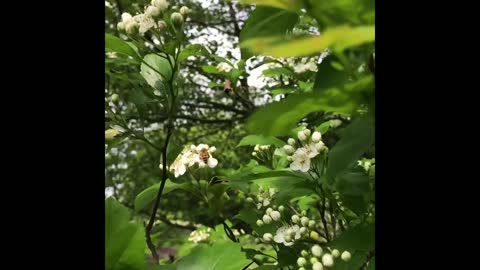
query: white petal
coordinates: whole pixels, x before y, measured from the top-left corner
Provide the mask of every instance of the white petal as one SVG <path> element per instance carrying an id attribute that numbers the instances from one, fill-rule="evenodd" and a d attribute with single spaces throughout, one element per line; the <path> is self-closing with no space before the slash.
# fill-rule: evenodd
<path id="1" fill-rule="evenodd" d="M 178 169 L 179 174 L 182 175 L 186 172 L 186 166 L 183 164 L 181 164 Z"/>
<path id="2" fill-rule="evenodd" d="M 290 164 L 290 169 L 295 170 L 300 170 L 300 164 L 298 162 L 294 162 Z"/>
<path id="3" fill-rule="evenodd" d="M 269 199 L 264 199 L 263 202 L 263 206 L 268 206 L 270 203 Z"/>
<path id="4" fill-rule="evenodd" d="M 210 168 L 214 168 L 218 163 L 218 160 L 214 158 L 211 158 L 211 156 L 208 160 L 208 165 Z"/>
<path id="5" fill-rule="evenodd" d="M 295 243 L 291 242 L 284 242 L 284 245 L 287 246 L 291 246 Z"/>
<path id="6" fill-rule="evenodd" d="M 284 233 L 280 234 L 277 233 L 274 237 L 274 241 L 278 243 L 282 243 L 284 242 L 284 238 L 283 234 Z"/>
<path id="7" fill-rule="evenodd" d="M 210 147 L 208 151 L 211 153 L 214 153 L 216 151 L 216 147 L 215 146 L 211 146 L 213 147 Z"/>

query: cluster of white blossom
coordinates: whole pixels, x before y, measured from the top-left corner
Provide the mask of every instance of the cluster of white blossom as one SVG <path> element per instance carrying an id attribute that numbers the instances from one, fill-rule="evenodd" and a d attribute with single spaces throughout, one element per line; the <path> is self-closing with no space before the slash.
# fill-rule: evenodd
<path id="1" fill-rule="evenodd" d="M 310 252 L 306 250 L 301 250 L 301 256 L 297 260 L 297 265 L 299 266 L 299 270 L 305 270 L 307 265 L 311 265 L 313 270 L 322 270 L 326 267 L 333 267 L 335 259 L 340 258 L 344 261 L 348 262 L 351 258 L 351 252 L 345 251 L 340 254 L 340 251 L 336 249 L 331 250 L 330 253 L 324 253 L 322 247 L 318 245 L 313 245 L 310 250 Z"/>
<path id="2" fill-rule="evenodd" d="M 294 69 L 295 73 L 303 73 L 308 71 L 317 72 L 318 70 L 317 64 L 318 60 L 318 57 L 304 57 L 299 60 L 301 61 L 297 63 L 294 58 L 288 58 L 285 60 L 288 65 Z"/>
<path id="3" fill-rule="evenodd" d="M 312 134 L 310 130 L 305 128 L 297 133 L 298 141 L 292 138 L 288 138 L 288 144 L 283 147 L 283 148 L 288 156 L 287 159 L 291 162 L 290 169 L 305 172 L 309 171 L 311 163 L 311 159 L 315 157 L 319 154 L 321 150 L 325 148 L 325 144 L 321 140 L 321 132 L 316 131 Z M 299 148 L 296 148 L 298 144 Z"/>
<path id="4" fill-rule="evenodd" d="M 198 229 L 194 231 L 191 232 L 189 237 L 188 240 L 195 243 L 203 242 L 207 240 L 209 238 L 211 229 L 209 228 L 205 228 L 207 229 Z"/>
<path id="5" fill-rule="evenodd" d="M 227 73 L 231 71 L 232 67 L 230 64 L 223 62 L 221 63 L 219 63 L 216 67 L 217 70 L 221 72 L 225 72 Z"/>
<path id="6" fill-rule="evenodd" d="M 247 197 L 246 200 L 247 202 L 256 204 L 257 209 L 265 208 L 266 207 L 270 206 L 272 200 L 276 192 L 275 188 L 270 188 L 267 190 L 262 187 L 260 187 L 258 192 L 255 197 L 256 197 L 256 200 L 251 197 Z"/>
<path id="7" fill-rule="evenodd" d="M 363 167 L 366 172 L 368 172 L 371 167 L 375 165 L 375 159 L 365 159 L 364 157 L 364 159 L 357 161 L 357 164 L 362 167 Z"/>
<path id="8" fill-rule="evenodd" d="M 271 145 L 255 145 L 254 150 L 252 153 L 252 156 L 257 157 L 269 150 L 270 146 Z"/>
<path id="9" fill-rule="evenodd" d="M 126 32 L 127 34 L 132 35 L 139 34 L 143 36 L 145 33 L 151 29 L 157 29 L 162 30 L 167 27 L 167 23 L 163 20 L 158 20 L 163 18 L 164 13 L 168 8 L 170 4 L 167 0 L 152 0 L 150 5 L 145 8 L 144 13 L 133 16 L 128 13 L 124 13 L 121 15 L 122 21 L 117 24 L 117 29 L 122 32 Z M 184 23 L 184 18 L 190 11 L 188 7 L 183 6 L 180 10 L 180 12 L 173 12 L 170 17 L 171 23 L 175 26 L 180 26 Z"/>
<path id="10" fill-rule="evenodd" d="M 187 168 L 195 165 L 196 163 L 201 168 L 207 167 L 214 168 L 218 163 L 218 159 L 213 158 L 212 154 L 217 150 L 215 146 L 210 147 L 205 144 L 199 144 L 198 146 L 192 145 L 190 147 L 186 147 L 177 157 L 170 167 L 169 170 L 174 172 L 175 177 L 185 174 Z M 160 164 L 161 169 L 163 164 Z"/>

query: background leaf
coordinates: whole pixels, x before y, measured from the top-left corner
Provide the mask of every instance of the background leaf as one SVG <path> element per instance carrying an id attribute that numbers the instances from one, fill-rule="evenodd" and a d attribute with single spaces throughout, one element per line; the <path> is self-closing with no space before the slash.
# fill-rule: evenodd
<path id="1" fill-rule="evenodd" d="M 147 54 L 143 60 L 148 64 L 142 63 L 141 65 L 141 69 L 140 73 L 151 87 L 160 90 L 157 84 L 157 81 L 162 81 L 165 79 L 157 72 L 159 72 L 169 79 L 172 75 L 171 67 L 168 60 L 155 54 Z M 147 66 L 150 65 L 151 67 Z M 154 69 L 150 68 L 153 67 Z"/>
<path id="2" fill-rule="evenodd" d="M 286 144 L 286 143 L 272 136 L 256 135 L 248 135 L 242 139 L 238 145 L 238 146 L 251 145 L 258 145 L 256 144 L 263 145 L 273 145 L 279 147 L 281 147 Z"/>

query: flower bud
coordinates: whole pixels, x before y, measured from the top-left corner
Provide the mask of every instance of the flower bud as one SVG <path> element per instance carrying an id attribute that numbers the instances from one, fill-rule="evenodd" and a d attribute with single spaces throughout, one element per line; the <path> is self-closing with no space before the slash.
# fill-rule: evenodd
<path id="1" fill-rule="evenodd" d="M 118 131 L 114 129 L 107 129 L 109 130 L 105 130 L 105 139 L 113 139 L 118 133 Z"/>
<path id="2" fill-rule="evenodd" d="M 260 146 L 259 145 L 255 145 L 254 150 L 255 151 L 259 151 L 260 150 Z"/>
<path id="3" fill-rule="evenodd" d="M 300 220 L 299 216 L 297 215 L 292 215 L 291 219 L 293 223 L 298 223 Z"/>
<path id="4" fill-rule="evenodd" d="M 331 253 L 332 254 L 334 258 L 336 258 L 340 257 L 340 253 L 338 249 L 333 249 Z"/>
<path id="5" fill-rule="evenodd" d="M 270 216 L 266 215 L 264 215 L 263 218 L 262 217 L 264 223 L 266 224 L 270 224 L 272 220 L 272 218 Z"/>
<path id="6" fill-rule="evenodd" d="M 322 262 L 324 266 L 329 267 L 333 266 L 334 262 L 333 260 L 333 256 L 331 254 L 327 253 L 322 256 Z"/>
<path id="7" fill-rule="evenodd" d="M 188 7 L 184 6 L 183 5 L 180 9 L 180 13 L 184 16 L 186 16 L 190 13 L 190 9 Z"/>
<path id="8" fill-rule="evenodd" d="M 117 30 L 121 32 L 125 31 L 125 24 L 123 22 L 119 22 L 117 25 Z"/>
<path id="9" fill-rule="evenodd" d="M 294 146 L 289 145 L 285 145 L 284 147 L 283 145 L 283 148 L 287 154 L 291 154 L 296 150 L 292 147 Z"/>
<path id="10" fill-rule="evenodd" d="M 341 255 L 341 259 L 347 262 L 351 259 L 351 253 L 347 251 L 344 251 Z"/>
<path id="11" fill-rule="evenodd" d="M 167 25 L 165 21 L 161 20 L 157 22 L 158 28 L 161 30 L 163 30 L 167 28 Z"/>
<path id="12" fill-rule="evenodd" d="M 308 227 L 311 229 L 314 229 L 316 224 L 314 220 L 310 220 L 308 223 Z"/>
<path id="13" fill-rule="evenodd" d="M 280 220 L 281 216 L 280 212 L 276 211 L 272 211 L 270 214 L 271 218 L 275 221 L 276 221 Z"/>
<path id="14" fill-rule="evenodd" d="M 282 205 L 281 204 L 278 208 L 279 211 L 282 212 L 284 211 L 284 206 Z"/>
<path id="15" fill-rule="evenodd" d="M 312 265 L 316 263 L 317 262 L 319 262 L 317 258 L 316 257 L 312 257 L 311 259 L 310 257 L 310 262 Z"/>
<path id="16" fill-rule="evenodd" d="M 169 4 L 166 0 L 152 0 L 151 4 L 156 7 L 162 11 L 166 10 L 168 8 Z"/>
<path id="17" fill-rule="evenodd" d="M 311 131 L 308 129 L 304 129 L 303 132 L 307 137 L 311 135 Z"/>
<path id="18" fill-rule="evenodd" d="M 321 238 L 320 237 L 318 233 L 314 231 L 311 231 L 310 234 L 310 238 L 315 239 L 313 240 L 317 240 Z"/>
<path id="19" fill-rule="evenodd" d="M 312 253 L 315 257 L 319 257 L 321 256 L 323 252 L 322 248 L 318 245 L 314 245 L 311 249 Z"/>
<path id="20" fill-rule="evenodd" d="M 183 16 L 179 13 L 178 12 L 174 12 L 173 14 L 172 12 L 170 19 L 173 25 L 177 27 L 181 27 L 184 21 L 184 20 Z"/>
<path id="21" fill-rule="evenodd" d="M 321 139 L 321 133 L 317 131 L 315 131 L 312 135 L 312 141 L 315 142 L 319 142 Z"/>
<path id="22" fill-rule="evenodd" d="M 127 13 L 122 13 L 121 18 L 124 23 L 129 20 L 133 18 L 132 17 L 131 14 Z"/>
<path id="23" fill-rule="evenodd" d="M 302 217 L 301 220 L 301 224 L 304 226 L 308 226 L 309 221 L 308 217 Z"/>
<path id="24" fill-rule="evenodd" d="M 154 18 L 160 15 L 160 9 L 158 7 L 154 6 L 148 6 L 146 10 L 145 11 L 145 15 L 149 17 Z"/>
<path id="25" fill-rule="evenodd" d="M 323 265 L 319 262 L 315 262 L 312 267 L 313 270 L 323 270 Z"/>
<path id="26" fill-rule="evenodd" d="M 301 227 L 299 231 L 300 233 L 300 234 L 304 235 L 307 231 L 307 228 L 305 227 Z"/>
<path id="27" fill-rule="evenodd" d="M 128 35 L 134 35 L 138 33 L 139 26 L 136 22 L 132 20 L 125 24 L 125 30 Z"/>
<path id="28" fill-rule="evenodd" d="M 307 138 L 307 137 L 303 131 L 299 131 L 297 134 L 298 139 L 301 141 L 305 141 Z"/>
<path id="29" fill-rule="evenodd" d="M 111 97 L 112 101 L 117 101 L 119 97 L 118 94 L 113 94 Z"/>
<path id="30" fill-rule="evenodd" d="M 273 238 L 272 234 L 270 233 L 266 233 L 263 235 L 263 239 L 268 242 L 270 242 Z"/>
<path id="31" fill-rule="evenodd" d="M 211 146 L 208 150 L 208 152 L 213 153 L 216 151 L 216 147 L 215 146 Z"/>
<path id="32" fill-rule="evenodd" d="M 320 141 L 316 143 L 315 146 L 316 150 L 319 151 L 323 149 L 325 145 L 322 141 Z"/>
<path id="33" fill-rule="evenodd" d="M 308 256 L 308 251 L 304 250 L 301 251 L 301 256 L 306 257 Z"/>
<path id="34" fill-rule="evenodd" d="M 288 144 L 292 146 L 294 146 L 296 142 L 295 139 L 291 138 L 288 139 Z"/>
<path id="35" fill-rule="evenodd" d="M 266 214 L 269 215 L 270 215 L 270 214 L 273 210 L 273 209 L 269 207 L 266 211 Z"/>
<path id="36" fill-rule="evenodd" d="M 297 260 L 297 265 L 301 267 L 306 265 L 307 264 L 307 260 L 305 258 L 301 257 L 300 256 Z"/>

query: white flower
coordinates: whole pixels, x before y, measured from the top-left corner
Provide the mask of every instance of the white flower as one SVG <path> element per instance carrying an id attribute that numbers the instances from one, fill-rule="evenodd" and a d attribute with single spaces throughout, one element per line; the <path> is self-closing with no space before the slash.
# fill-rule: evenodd
<path id="1" fill-rule="evenodd" d="M 321 139 L 321 133 L 317 131 L 315 131 L 312 135 L 312 141 L 315 142 L 319 142 Z"/>
<path id="2" fill-rule="evenodd" d="M 271 218 L 275 221 L 276 221 L 280 220 L 281 216 L 281 215 L 279 211 L 272 211 L 270 214 Z"/>
<path id="3" fill-rule="evenodd" d="M 313 270 L 323 270 L 323 265 L 319 262 L 315 262 L 312 267 Z"/>
<path id="4" fill-rule="evenodd" d="M 300 238 L 301 236 L 300 231 L 300 227 L 297 225 L 295 225 L 291 227 L 286 226 L 280 227 L 277 231 L 275 236 L 274 237 L 274 241 L 277 243 L 282 243 L 286 246 L 291 246 L 294 244 L 293 241 L 286 241 L 289 240 L 295 240 Z M 292 237 L 291 233 L 292 234 L 294 235 Z"/>
<path id="5" fill-rule="evenodd" d="M 209 145 L 203 144 L 199 144 L 196 148 L 196 150 L 198 154 L 196 161 L 197 162 L 199 163 L 199 167 L 204 168 L 207 164 L 210 168 L 214 168 L 218 164 L 218 160 L 214 158 L 213 159 L 212 152 L 216 152 L 216 148 L 212 146 L 212 147 L 207 146 Z M 213 151 L 210 150 L 214 149 L 213 150 Z"/>
<path id="6" fill-rule="evenodd" d="M 309 144 L 305 146 L 305 149 L 307 153 L 307 155 L 309 158 L 313 158 L 319 154 L 319 153 L 315 145 L 311 144 Z"/>
<path id="7" fill-rule="evenodd" d="M 273 236 L 273 235 L 269 233 L 265 233 L 263 236 L 263 239 L 268 242 L 270 242 L 272 240 Z"/>
<path id="8" fill-rule="evenodd" d="M 142 35 L 144 35 L 147 31 L 156 26 L 155 22 L 151 17 L 147 16 L 144 14 L 138 14 L 133 17 L 133 19 L 139 26 L 139 33 Z"/>
<path id="9" fill-rule="evenodd" d="M 318 245 L 314 245 L 311 249 L 312 253 L 315 257 L 319 257 L 321 256 L 323 251 L 321 247 Z"/>
<path id="10" fill-rule="evenodd" d="M 283 147 L 283 148 L 287 154 L 292 154 L 295 150 L 296 149 L 292 146 L 290 145 L 286 145 L 284 146 Z"/>
<path id="11" fill-rule="evenodd" d="M 340 257 L 340 253 L 338 249 L 333 249 L 335 250 L 332 250 L 331 254 L 332 254 L 334 258 L 336 258 Z"/>
<path id="12" fill-rule="evenodd" d="M 300 148 L 295 151 L 295 152 L 292 157 L 293 162 L 290 165 L 290 169 L 297 171 L 299 170 L 303 172 L 307 172 L 310 168 L 310 158 L 308 157 L 308 153 L 305 148 Z"/>
<path id="13" fill-rule="evenodd" d="M 295 139 L 291 138 L 288 139 L 288 144 L 292 146 L 294 146 L 296 142 L 295 143 Z"/>
<path id="14" fill-rule="evenodd" d="M 228 63 L 222 62 L 223 63 L 219 63 L 216 67 L 218 71 L 222 72 L 226 72 L 226 73 L 230 72 L 232 68 Z"/>
<path id="15" fill-rule="evenodd" d="M 146 10 L 145 11 L 145 15 L 150 17 L 153 18 L 157 17 L 160 13 L 160 9 L 158 7 L 154 6 L 148 6 Z"/>
<path id="16" fill-rule="evenodd" d="M 351 253 L 347 251 L 344 251 L 341 255 L 341 259 L 345 261 L 349 261 L 351 258 Z"/>
<path id="17" fill-rule="evenodd" d="M 305 141 L 307 138 L 306 134 L 302 131 L 299 131 L 297 134 L 298 139 L 302 141 Z"/>
<path id="18" fill-rule="evenodd" d="M 322 262 L 324 266 L 329 267 L 333 266 L 334 262 L 333 260 L 333 256 L 331 254 L 327 253 L 322 256 Z"/>
<path id="19" fill-rule="evenodd" d="M 180 155 L 172 164 L 170 167 L 170 171 L 173 171 L 176 178 L 181 175 L 183 175 L 186 171 L 186 167 L 184 163 L 182 161 L 182 156 Z"/>
<path id="20" fill-rule="evenodd" d="M 160 9 L 162 11 L 166 10 L 168 8 L 169 4 L 166 0 L 152 0 L 151 4 L 156 7 Z"/>
<path id="21" fill-rule="evenodd" d="M 301 257 L 300 256 L 297 260 L 297 265 L 301 267 L 306 265 L 307 264 L 307 260 L 305 258 Z"/>

